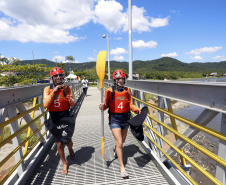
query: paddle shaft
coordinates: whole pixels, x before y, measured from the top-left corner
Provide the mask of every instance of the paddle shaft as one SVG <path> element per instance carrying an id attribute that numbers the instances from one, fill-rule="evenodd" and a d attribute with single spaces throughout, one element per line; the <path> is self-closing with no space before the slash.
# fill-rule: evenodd
<path id="1" fill-rule="evenodd" d="M 102 137 L 104 137 L 104 111 L 102 108 L 101 113 L 101 129 Z M 103 103 L 103 88 L 101 88 L 101 103 Z"/>

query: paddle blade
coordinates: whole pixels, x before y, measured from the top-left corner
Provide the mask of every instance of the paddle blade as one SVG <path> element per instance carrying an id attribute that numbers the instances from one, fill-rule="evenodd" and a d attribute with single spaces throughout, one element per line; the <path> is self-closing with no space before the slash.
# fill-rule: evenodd
<path id="1" fill-rule="evenodd" d="M 98 76 L 100 80 L 100 88 L 103 88 L 103 83 L 105 75 L 105 71 L 106 59 L 107 52 L 105 51 L 100 51 L 97 58 L 96 65 L 96 71 Z"/>
<path id="2" fill-rule="evenodd" d="M 104 137 L 102 137 L 101 149 L 103 158 L 106 164 L 107 164 L 107 162 L 104 156 Z"/>

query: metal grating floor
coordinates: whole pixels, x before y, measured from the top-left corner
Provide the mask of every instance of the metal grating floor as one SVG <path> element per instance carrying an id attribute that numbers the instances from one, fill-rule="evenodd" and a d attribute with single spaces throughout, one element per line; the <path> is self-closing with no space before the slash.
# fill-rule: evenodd
<path id="1" fill-rule="evenodd" d="M 70 160 L 67 148 L 65 148 L 65 152 L 68 163 L 68 175 L 61 175 L 62 163 L 56 149 L 56 144 L 54 143 L 47 154 L 44 159 L 29 178 L 25 184 L 41 185 L 56 184 L 62 185 L 75 184 L 102 184 L 115 185 L 117 184 L 144 185 L 148 184 L 159 185 L 169 184 L 165 178 L 150 159 L 148 155 L 144 153 L 143 149 L 139 145 L 130 132 L 129 132 L 123 148 L 125 166 L 130 178 L 128 179 L 122 179 L 120 176 L 118 160 L 113 158 L 114 138 L 107 124 L 108 116 L 106 111 L 105 114 L 105 138 L 104 149 L 105 157 L 108 163 L 108 167 L 105 163 L 102 157 L 101 150 L 101 137 L 100 110 L 97 108 L 100 101 L 100 93 L 96 87 L 88 88 L 88 96 L 85 98 L 77 117 L 76 122 L 76 126 L 74 135 L 72 139 L 74 144 L 73 148 L 75 152 L 75 156 L 74 160 Z"/>

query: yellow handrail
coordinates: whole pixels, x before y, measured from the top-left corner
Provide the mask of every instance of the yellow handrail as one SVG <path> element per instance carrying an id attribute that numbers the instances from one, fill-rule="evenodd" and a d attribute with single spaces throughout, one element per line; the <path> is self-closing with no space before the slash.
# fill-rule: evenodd
<path id="1" fill-rule="evenodd" d="M 37 97 L 35 97 L 33 103 L 33 108 L 30 109 L 25 111 L 14 117 L 0 124 L 0 128 L 3 128 L 2 131 L 3 134 L 3 131 L 4 127 L 13 122 L 17 120 L 22 117 L 23 117 L 31 112 L 31 117 L 33 120 L 28 123 L 10 136 L 6 139 L 2 141 L 0 141 L 0 148 L 15 137 L 20 134 L 27 128 L 29 129 L 31 125 L 32 124 L 36 121 L 40 119 L 46 112 L 46 111 L 41 114 L 34 119 L 34 111 L 38 109 L 39 107 L 43 106 L 43 103 L 36 106 L 36 103 Z M 31 147 L 30 150 L 26 151 L 26 146 L 25 149 L 24 155 L 19 161 L 5 177 L 0 181 L 0 185 L 2 185 L 10 176 L 17 168 L 23 161 L 32 150 L 43 137 L 47 132 L 49 130 L 46 130 Z M 43 123 L 31 134 L 28 133 L 27 138 L 22 142 L 8 155 L 0 162 L 0 167 L 7 161 L 26 143 L 44 126 L 44 123 Z M 80 93 L 82 85 L 79 85 L 79 89 L 74 93 L 73 94 L 74 97 Z M 3 136 L 2 134 L 0 135 Z"/>
<path id="2" fill-rule="evenodd" d="M 3 122 L 3 123 L 0 124 L 0 128 L 2 128 L 15 121 L 24 116 L 28 114 L 34 110 L 44 105 L 43 104 L 43 103 L 38 105 L 37 106 L 30 109 L 21 113 L 18 115 L 8 120 Z"/>
<path id="3" fill-rule="evenodd" d="M 151 138 L 145 131 L 144 133 L 155 146 L 166 156 L 179 171 L 193 184 L 195 185 L 199 185 L 193 180 L 195 179 L 193 179 L 179 166 L 166 152 L 153 140 Z"/>
<path id="4" fill-rule="evenodd" d="M 208 156 L 212 159 L 219 163 L 223 166 L 226 167 L 226 161 L 215 154 L 211 152 L 205 148 L 196 143 L 192 140 L 186 137 L 182 134 L 174 130 L 174 129 L 160 121 L 149 114 L 146 115 L 160 124 L 164 127 L 172 132 L 181 138 L 185 141 L 193 146 Z"/>
<path id="5" fill-rule="evenodd" d="M 25 155 L 27 151 L 29 143 L 29 140 L 28 140 L 25 145 L 24 154 Z M 36 96 L 33 100 L 33 107 L 36 107 L 37 98 Z M 27 137 L 29 137 L 31 132 L 31 128 L 29 127 L 28 126 Z M 35 118 L 34 117 L 35 110 L 34 109 L 31 113 L 31 119 Z"/>
<path id="6" fill-rule="evenodd" d="M 214 177 L 206 171 L 195 162 L 189 157 L 185 154 L 179 149 L 171 143 L 164 137 L 160 134 L 154 129 L 148 125 L 148 124 L 144 122 L 145 125 L 155 133 L 159 136 L 157 137 L 159 137 L 171 147 L 178 153 L 181 155 L 191 164 L 197 169 L 210 180 L 215 184 L 217 184 L 221 185 L 222 183 L 220 182 Z"/>
<path id="7" fill-rule="evenodd" d="M 10 141 L 24 130 L 29 127 L 29 126 L 40 118 L 46 113 L 44 111 L 43 113 L 30 122 L 28 124 L 21 128 L 13 134 L 6 139 L 0 143 L 0 148 L 8 142 Z"/>
<path id="8" fill-rule="evenodd" d="M 41 124 L 39 128 L 38 128 L 27 138 L 22 142 L 9 154 L 0 162 L 0 167 L 14 155 L 20 148 L 24 146 L 24 144 L 32 138 L 35 134 L 36 133 L 44 126 L 44 122 L 43 124 Z"/>
<path id="9" fill-rule="evenodd" d="M 146 102 L 137 98 L 132 96 L 132 98 L 133 98 L 141 102 L 158 110 L 170 116 L 172 116 L 176 118 L 176 119 L 188 124 L 189 125 L 194 127 L 200 130 L 213 136 L 226 142 L 226 135 L 223 134 L 214 130 L 199 124 L 187 119 L 177 115 L 169 112 L 152 104 Z"/>
<path id="10" fill-rule="evenodd" d="M 43 137 L 47 132 L 49 130 L 46 130 L 42 135 L 31 147 L 31 148 L 19 161 L 12 169 L 2 180 L 0 183 L 0 185 L 3 185 L 4 183 L 10 176 L 17 168 L 23 161 L 32 150 L 36 145 Z"/>

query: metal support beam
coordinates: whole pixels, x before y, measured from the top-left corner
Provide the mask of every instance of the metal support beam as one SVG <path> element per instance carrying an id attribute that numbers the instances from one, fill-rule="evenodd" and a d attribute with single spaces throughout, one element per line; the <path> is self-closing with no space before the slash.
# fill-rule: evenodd
<path id="1" fill-rule="evenodd" d="M 158 97 L 158 107 L 163 108 L 161 109 L 165 109 L 165 105 L 164 98 L 162 97 Z M 158 124 L 157 122 L 157 132 L 161 134 L 163 137 L 164 133 L 163 126 Z M 164 113 L 160 111 L 158 111 L 158 120 L 164 123 Z M 163 147 L 163 142 L 161 138 L 157 138 L 157 143 L 162 149 Z M 163 155 L 161 151 L 157 151 L 159 152 L 157 153 L 159 158 L 161 158 Z"/>
<path id="2" fill-rule="evenodd" d="M 26 111 L 26 109 L 22 103 L 17 104 L 15 105 L 19 112 L 22 113 Z M 28 113 L 27 115 L 26 115 L 23 117 L 26 122 L 28 123 L 32 121 L 32 119 Z M 37 129 L 37 127 L 34 122 L 30 127 L 33 132 Z M 39 130 L 38 132 L 35 133 L 37 134 L 35 134 L 37 138 L 40 138 L 42 136 Z M 40 142 L 42 142 L 43 144 L 44 140 L 43 137 Z"/>
<path id="3" fill-rule="evenodd" d="M 225 98 L 226 84 L 224 83 L 197 82 L 167 81 L 149 80 L 144 81 L 138 80 L 140 81 L 135 81 L 127 80 L 126 85 L 130 88 L 143 91 L 146 92 L 159 96 L 179 101 L 182 101 L 191 104 L 199 106 L 216 111 L 222 112 L 226 113 L 226 103 Z"/>
<path id="4" fill-rule="evenodd" d="M 16 108 L 14 106 L 10 106 L 12 107 L 9 107 L 8 111 L 8 115 L 9 119 L 10 119 L 16 116 Z M 12 134 L 19 130 L 18 122 L 17 120 L 13 122 L 10 125 L 11 134 Z M 18 135 L 12 139 L 14 149 L 15 148 L 17 148 L 21 142 L 20 135 Z M 17 164 L 23 156 L 22 148 L 20 148 L 15 154 L 15 160 Z M 18 167 L 17 170 L 17 171 L 20 176 L 23 172 L 25 168 L 24 165 L 23 161 Z"/>
<path id="5" fill-rule="evenodd" d="M 219 113 L 217 112 L 206 109 L 198 116 L 198 117 L 194 122 L 198 123 L 204 126 L 205 126 Z M 191 139 L 201 131 L 196 129 L 193 127 L 189 127 L 183 134 L 184 136 L 189 138 Z M 177 148 L 182 148 L 187 142 L 179 138 L 174 144 Z M 166 153 L 172 157 L 173 157 L 176 152 L 172 149 L 170 148 Z M 162 163 L 163 162 L 168 159 L 164 156 L 161 159 Z"/>

